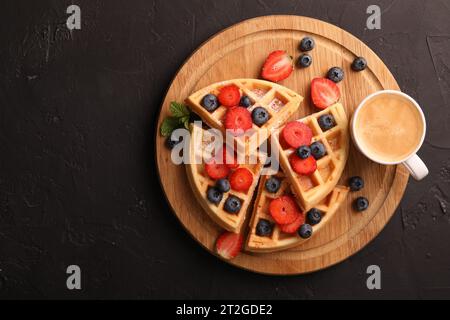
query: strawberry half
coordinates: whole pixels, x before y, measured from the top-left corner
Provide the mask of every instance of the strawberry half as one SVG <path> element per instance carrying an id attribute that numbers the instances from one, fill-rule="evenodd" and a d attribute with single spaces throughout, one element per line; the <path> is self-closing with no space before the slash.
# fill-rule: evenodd
<path id="1" fill-rule="evenodd" d="M 325 109 L 339 101 L 340 97 L 340 90 L 338 86 L 332 81 L 328 79 L 324 78 L 316 78 L 312 80 L 311 89 L 311 93 L 312 101 L 317 108 L 321 109 Z"/>
<path id="2" fill-rule="evenodd" d="M 271 201 L 269 205 L 269 211 L 271 215 L 277 224 L 290 224 L 294 222 L 298 217 L 300 210 L 297 204 L 292 196 L 285 195 Z"/>
<path id="3" fill-rule="evenodd" d="M 292 234 L 296 233 L 301 225 L 305 223 L 305 216 L 303 213 L 299 213 L 297 219 L 293 222 L 289 224 L 279 225 L 281 231 L 285 233 Z"/>
<path id="4" fill-rule="evenodd" d="M 282 50 L 278 50 L 269 54 L 263 66 L 261 74 L 261 78 L 274 82 L 278 82 L 285 79 L 289 77 L 293 70 L 293 58 L 287 54 L 287 52 Z"/>
<path id="5" fill-rule="evenodd" d="M 231 130 L 234 135 L 239 135 L 252 128 L 252 118 L 250 112 L 246 108 L 240 107 L 236 107 L 228 110 L 225 116 L 225 127 L 227 130 Z"/>
<path id="6" fill-rule="evenodd" d="M 308 176 L 315 172 L 317 168 L 317 163 L 314 157 L 312 156 L 309 157 L 305 159 L 302 159 L 295 154 L 294 153 L 290 155 L 289 160 L 291 166 L 294 171 L 298 174 Z"/>
<path id="7" fill-rule="evenodd" d="M 233 107 L 238 106 L 240 102 L 241 96 L 239 89 L 236 85 L 229 85 L 221 88 L 218 97 L 220 104 L 226 107 Z"/>
<path id="8" fill-rule="evenodd" d="M 282 131 L 282 136 L 284 140 L 290 147 L 295 148 L 302 146 L 311 144 L 311 140 L 313 136 L 313 133 L 310 127 L 305 124 L 301 122 L 296 121 L 292 121 L 285 126 Z"/>
<path id="9" fill-rule="evenodd" d="M 205 170 L 208 176 L 212 179 L 216 180 L 225 178 L 228 176 L 230 169 L 227 165 L 223 164 L 219 164 L 216 160 L 212 159 L 207 163 L 205 165 Z"/>
<path id="10" fill-rule="evenodd" d="M 232 259 L 236 257 L 242 249 L 243 239 L 242 235 L 230 232 L 225 232 L 220 235 L 216 242 L 216 250 L 217 254 L 226 259 Z"/>
<path id="11" fill-rule="evenodd" d="M 229 179 L 231 188 L 236 191 L 243 192 L 247 192 L 253 182 L 253 176 L 251 172 L 246 168 L 239 168 L 232 173 Z"/>

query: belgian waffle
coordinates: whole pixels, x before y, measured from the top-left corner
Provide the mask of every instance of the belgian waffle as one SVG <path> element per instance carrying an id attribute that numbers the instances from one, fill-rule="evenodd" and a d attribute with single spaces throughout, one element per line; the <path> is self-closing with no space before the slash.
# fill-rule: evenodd
<path id="1" fill-rule="evenodd" d="M 282 125 L 298 108 L 303 99 L 303 97 L 291 90 L 278 84 L 262 80 L 254 79 L 234 79 L 213 84 L 194 93 L 185 101 L 191 108 L 196 113 L 211 127 L 218 129 L 225 133 L 225 129 L 223 121 L 228 108 L 220 105 L 214 112 L 207 111 L 201 104 L 203 97 L 208 94 L 218 95 L 221 88 L 228 85 L 234 84 L 240 89 L 241 95 L 247 95 L 252 102 L 252 106 L 247 109 L 251 112 L 255 108 L 260 106 L 265 108 L 269 112 L 269 121 L 260 127 L 254 124 L 250 134 L 243 139 L 236 137 L 235 139 L 239 148 L 245 148 L 247 153 L 253 153 L 270 135 L 272 130 Z"/>
<path id="2" fill-rule="evenodd" d="M 289 156 L 296 151 L 292 148 L 282 146 L 279 139 L 279 135 L 282 129 L 278 132 L 274 133 L 276 138 L 275 141 L 279 150 L 280 162 L 282 168 L 291 185 L 292 189 L 298 200 L 300 205 L 303 209 L 313 207 L 328 195 L 336 185 L 341 176 L 347 161 L 349 150 L 348 118 L 342 105 L 338 103 L 322 111 L 299 120 L 311 128 L 313 135 L 312 142 L 321 141 L 325 147 L 327 155 L 317 161 L 317 169 L 311 176 L 299 175 L 292 168 L 289 161 Z M 330 114 L 335 118 L 335 126 L 327 131 L 323 131 L 318 123 L 319 116 Z"/>
<path id="3" fill-rule="evenodd" d="M 208 176 L 205 171 L 205 165 L 204 161 L 197 161 L 204 158 L 204 153 L 210 150 L 209 146 L 213 143 L 211 137 L 206 130 L 201 127 L 196 125 L 191 125 L 191 139 L 188 158 L 189 158 L 189 164 L 186 164 L 187 176 L 196 198 L 206 212 L 218 225 L 227 230 L 232 232 L 239 233 L 247 214 L 247 210 L 251 201 L 258 182 L 265 159 L 263 155 L 258 154 L 257 161 L 254 165 L 247 156 L 243 164 L 239 164 L 239 167 L 245 167 L 253 174 L 253 182 L 247 192 L 238 192 L 232 189 L 224 195 L 220 203 L 216 205 L 208 201 L 207 196 L 207 188 L 215 185 L 215 181 Z M 236 214 L 231 214 L 224 210 L 224 204 L 227 198 L 232 195 L 235 196 L 241 200 L 241 210 Z M 195 139 L 201 142 L 201 146 L 195 144 Z"/>
<path id="4" fill-rule="evenodd" d="M 271 193 L 265 189 L 265 183 L 271 176 L 262 176 L 260 183 L 256 200 L 254 206 L 251 220 L 249 226 L 249 232 L 247 237 L 246 246 L 246 251 L 263 253 L 280 251 L 297 246 L 308 240 L 302 238 L 296 234 L 291 234 L 283 233 L 272 217 L 269 211 L 269 205 L 272 200 L 287 194 L 291 194 L 291 187 L 290 183 L 284 174 L 280 171 L 275 175 L 281 182 L 280 189 L 275 193 Z M 336 186 L 328 196 L 327 196 L 314 207 L 323 213 L 321 222 L 313 227 L 313 236 L 330 220 L 347 196 L 348 187 Z M 265 219 L 273 224 L 273 230 L 271 236 L 260 236 L 256 234 L 256 227 L 260 219 Z"/>

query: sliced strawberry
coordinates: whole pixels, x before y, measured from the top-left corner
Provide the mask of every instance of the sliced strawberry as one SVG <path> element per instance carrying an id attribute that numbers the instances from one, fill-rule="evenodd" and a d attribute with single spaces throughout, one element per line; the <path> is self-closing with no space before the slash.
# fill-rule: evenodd
<path id="1" fill-rule="evenodd" d="M 302 159 L 295 154 L 294 153 L 289 157 L 289 161 L 293 169 L 297 174 L 304 175 L 308 176 L 315 172 L 317 168 L 317 163 L 314 157 L 312 156 L 309 157 L 305 159 Z"/>
<path id="2" fill-rule="evenodd" d="M 246 168 L 239 168 L 233 172 L 230 177 L 230 185 L 233 190 L 240 192 L 245 192 L 249 189 L 253 182 L 253 176 L 251 172 Z"/>
<path id="3" fill-rule="evenodd" d="M 305 124 L 301 122 L 295 121 L 290 122 L 283 128 L 282 133 L 284 140 L 290 147 L 295 148 L 306 145 L 310 145 L 313 134 L 312 130 Z"/>
<path id="4" fill-rule="evenodd" d="M 218 97 L 220 104 L 226 107 L 233 107 L 238 106 L 240 102 L 241 96 L 239 89 L 236 85 L 229 85 L 221 88 Z"/>
<path id="5" fill-rule="evenodd" d="M 271 201 L 269 205 L 269 211 L 274 220 L 279 224 L 289 224 L 294 222 L 298 217 L 300 210 L 297 204 L 292 196 L 285 195 Z"/>
<path id="6" fill-rule="evenodd" d="M 231 130 L 234 135 L 239 135 L 252 128 L 252 118 L 250 113 L 248 109 L 241 107 L 236 107 L 228 110 L 225 116 L 225 127 L 227 130 Z"/>
<path id="7" fill-rule="evenodd" d="M 219 164 L 216 160 L 212 159 L 207 163 L 205 165 L 205 170 L 208 176 L 212 179 L 216 180 L 225 178 L 228 176 L 230 169 L 227 165 L 223 164 Z"/>
<path id="8" fill-rule="evenodd" d="M 325 109 L 339 101 L 340 97 L 340 90 L 336 83 L 328 79 L 324 78 L 316 78 L 312 80 L 311 89 L 311 93 L 312 101 L 317 108 L 321 109 Z"/>
<path id="9" fill-rule="evenodd" d="M 236 257 L 242 249 L 243 239 L 242 235 L 230 232 L 225 232 L 220 235 L 216 242 L 216 252 L 222 257 L 226 259 L 232 259 Z"/>
<path id="10" fill-rule="evenodd" d="M 236 155 L 229 150 L 225 145 L 222 150 L 223 154 L 223 163 L 224 163 L 231 169 L 235 169 L 239 167 L 239 164 L 238 164 Z"/>
<path id="11" fill-rule="evenodd" d="M 285 233 L 291 234 L 296 233 L 300 226 L 305 223 L 305 215 L 299 211 L 297 219 L 293 222 L 289 224 L 279 225 L 281 231 Z"/>
<path id="12" fill-rule="evenodd" d="M 273 82 L 277 82 L 285 79 L 289 77 L 293 70 L 293 58 L 287 54 L 287 52 L 282 50 L 278 50 L 269 54 L 263 66 L 261 74 L 262 78 Z"/>

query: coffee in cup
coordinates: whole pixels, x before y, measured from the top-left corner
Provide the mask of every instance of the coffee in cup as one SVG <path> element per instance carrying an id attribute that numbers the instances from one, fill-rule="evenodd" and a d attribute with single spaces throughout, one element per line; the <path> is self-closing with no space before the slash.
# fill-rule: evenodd
<path id="1" fill-rule="evenodd" d="M 398 91 L 390 90 L 384 90 L 371 95 L 362 102 L 353 115 L 351 128 L 353 139 L 359 150 L 370 159 L 378 163 L 389 165 L 404 163 L 415 179 L 420 180 L 428 174 L 428 170 L 425 165 L 416 154 L 423 143 L 426 130 L 426 124 L 424 114 L 416 101 L 407 95 Z"/>

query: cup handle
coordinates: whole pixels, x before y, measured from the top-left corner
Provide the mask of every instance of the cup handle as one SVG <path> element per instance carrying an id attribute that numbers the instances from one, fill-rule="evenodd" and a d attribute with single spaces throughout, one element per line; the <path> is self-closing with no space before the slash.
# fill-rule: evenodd
<path id="1" fill-rule="evenodd" d="M 410 173 L 415 180 L 419 181 L 426 177 L 429 173 L 429 171 L 427 167 L 423 161 L 416 155 L 418 154 L 415 154 L 412 156 L 407 160 L 403 163 Z"/>

